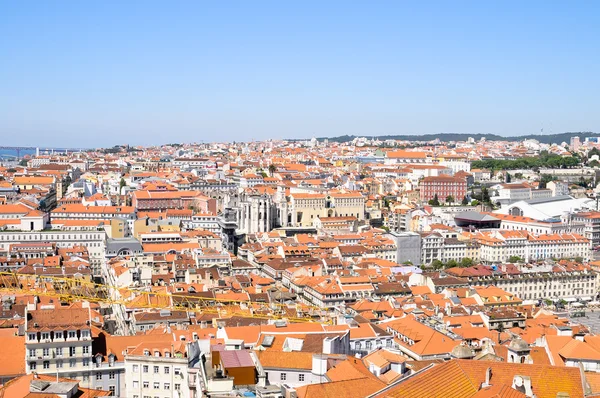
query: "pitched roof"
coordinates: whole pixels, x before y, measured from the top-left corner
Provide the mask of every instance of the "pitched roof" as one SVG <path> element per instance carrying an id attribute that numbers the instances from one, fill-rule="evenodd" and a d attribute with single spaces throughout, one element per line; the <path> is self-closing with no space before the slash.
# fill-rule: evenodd
<path id="1" fill-rule="evenodd" d="M 288 369 L 293 369 L 312 370 L 312 360 L 313 354 L 309 352 L 298 352 L 294 351 L 290 352 L 283 352 L 267 350 L 268 351 L 258 351 L 256 352 L 261 365 L 265 368 Z"/>
<path id="2" fill-rule="evenodd" d="M 399 384 L 397 386 L 379 394 L 375 397 L 421 398 L 438 397 L 466 398 L 471 397 L 477 393 L 477 388 L 465 374 L 458 361 L 449 361 L 426 370 Z"/>
<path id="3" fill-rule="evenodd" d="M 220 355 L 223 366 L 225 368 L 253 367 L 255 366 L 253 361 L 248 351 L 238 350 L 232 350 L 228 351 L 223 351 Z"/>
<path id="4" fill-rule="evenodd" d="M 461 360 L 457 359 L 429 368 L 392 388 L 377 395 L 377 397 L 446 397 L 467 398 L 480 397 L 489 395 L 478 395 L 479 387 L 486 379 L 486 370 L 491 369 L 490 385 L 494 386 L 503 385 L 511 386 L 515 375 L 529 376 L 531 378 L 532 388 L 537 398 L 555 398 L 560 391 L 566 393 L 573 397 L 583 397 L 584 393 L 579 369 L 574 367 L 561 367 L 545 365 L 536 365 L 486 361 Z"/>
<path id="5" fill-rule="evenodd" d="M 297 388 L 297 392 L 298 398 L 311 398 L 334 397 L 341 397 L 350 398 L 354 397 L 358 398 L 367 396 L 379 390 L 386 384 L 376 379 L 368 379 L 362 378 L 360 379 L 333 382 L 307 385 Z"/>
<path id="6" fill-rule="evenodd" d="M 26 374 L 25 365 L 25 361 L 22 359 L 25 358 L 25 336 L 2 336 L 0 339 L 0 347 L 2 347 L 2 353 L 3 363 L 0 369 L 0 376 L 11 376 Z"/>

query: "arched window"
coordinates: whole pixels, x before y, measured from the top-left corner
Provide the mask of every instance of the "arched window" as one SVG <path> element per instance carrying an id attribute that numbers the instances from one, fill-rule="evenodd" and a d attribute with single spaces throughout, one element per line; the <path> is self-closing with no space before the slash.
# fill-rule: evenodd
<path id="1" fill-rule="evenodd" d="M 523 216 L 523 212 L 522 209 L 516 206 L 510 209 L 510 215 L 515 216 Z"/>

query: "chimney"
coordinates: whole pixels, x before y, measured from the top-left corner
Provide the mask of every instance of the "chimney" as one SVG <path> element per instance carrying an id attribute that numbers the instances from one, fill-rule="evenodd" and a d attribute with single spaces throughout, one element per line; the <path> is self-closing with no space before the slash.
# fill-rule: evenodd
<path id="1" fill-rule="evenodd" d="M 532 379 L 528 376 L 515 375 L 513 379 L 512 388 L 523 393 L 528 397 L 533 398 L 534 396 L 532 388 L 531 380 Z"/>
<path id="2" fill-rule="evenodd" d="M 492 375 L 492 371 L 491 367 L 488 367 L 486 370 L 486 375 L 485 382 L 482 384 L 481 389 L 486 388 L 491 386 L 490 382 Z"/>
<path id="3" fill-rule="evenodd" d="M 312 373 L 319 376 L 324 376 L 328 369 L 327 368 L 327 356 L 324 354 L 313 354 L 312 359 Z"/>

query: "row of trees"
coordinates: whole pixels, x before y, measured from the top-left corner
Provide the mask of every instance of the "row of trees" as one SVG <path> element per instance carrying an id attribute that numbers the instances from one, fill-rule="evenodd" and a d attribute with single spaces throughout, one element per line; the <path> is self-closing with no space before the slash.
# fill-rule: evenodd
<path id="1" fill-rule="evenodd" d="M 468 258 L 464 258 L 459 262 L 455 260 L 450 260 L 445 263 L 437 259 L 432 261 L 431 266 L 435 269 L 441 269 L 459 267 L 469 267 L 474 265 L 474 260 L 470 258 L 466 257 Z"/>
<path id="2" fill-rule="evenodd" d="M 437 259 L 432 261 L 431 266 L 432 267 L 437 270 L 442 269 L 458 267 L 470 267 L 476 264 L 473 259 L 467 257 L 459 261 L 454 260 L 450 260 L 445 263 Z M 507 263 L 524 263 L 525 261 L 522 257 L 518 256 L 509 256 Z M 583 263 L 584 259 L 581 257 L 576 257 L 571 259 L 577 263 Z M 553 258 L 554 261 L 558 261 L 558 259 Z"/>
<path id="3" fill-rule="evenodd" d="M 437 194 L 435 194 L 433 198 L 434 199 L 428 200 L 428 204 L 432 206 L 440 206 L 442 205 Z M 452 196 L 450 195 L 446 197 L 445 202 L 447 204 L 454 204 L 456 199 Z M 469 204 L 469 200 L 465 197 L 464 196 L 461 202 L 462 205 L 465 206 Z"/>
<path id="4" fill-rule="evenodd" d="M 513 160 L 491 159 L 481 160 L 472 162 L 471 167 L 475 169 L 506 170 L 523 169 L 556 168 L 571 168 L 579 166 L 581 162 L 581 160 L 578 155 L 568 156 L 564 157 L 559 155 L 550 154 L 546 151 L 542 151 L 538 157 L 525 157 Z"/>

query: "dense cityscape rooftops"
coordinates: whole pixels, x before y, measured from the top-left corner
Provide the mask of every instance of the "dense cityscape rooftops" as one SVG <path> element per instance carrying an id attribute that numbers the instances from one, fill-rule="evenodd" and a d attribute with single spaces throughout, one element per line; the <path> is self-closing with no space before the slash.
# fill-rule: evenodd
<path id="1" fill-rule="evenodd" d="M 0 165 L 0 339 L 8 366 L 0 368 L 1 394 L 15 396 L 17 390 L 64 396 L 184 397 L 219 396 L 300 397 L 345 396 L 578 397 L 600 395 L 600 324 L 594 311 L 600 307 L 599 280 L 600 217 L 596 176 L 600 149 L 597 137 L 582 137 L 569 143 L 545 144 L 534 140 L 506 141 L 415 142 L 362 138 L 346 142 L 269 140 L 264 142 L 181 144 L 158 147 L 118 147 L 68 153 L 44 153 Z"/>

